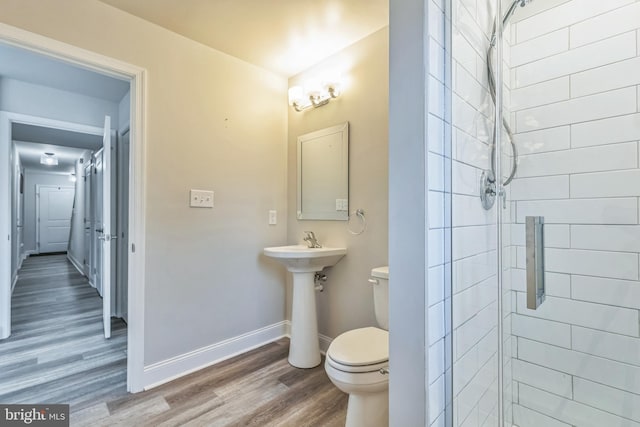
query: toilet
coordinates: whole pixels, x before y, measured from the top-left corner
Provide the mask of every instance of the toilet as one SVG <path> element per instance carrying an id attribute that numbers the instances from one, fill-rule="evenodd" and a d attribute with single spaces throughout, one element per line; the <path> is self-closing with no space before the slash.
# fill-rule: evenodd
<path id="1" fill-rule="evenodd" d="M 332 383 L 342 391 L 349 394 L 346 422 L 346 427 L 388 427 L 388 421 L 389 346 L 388 323 L 388 267 L 380 267 L 372 269 L 369 281 L 373 286 L 375 315 L 379 327 L 368 327 L 351 330 L 340 335 L 332 341 L 326 353 L 325 370 Z"/>

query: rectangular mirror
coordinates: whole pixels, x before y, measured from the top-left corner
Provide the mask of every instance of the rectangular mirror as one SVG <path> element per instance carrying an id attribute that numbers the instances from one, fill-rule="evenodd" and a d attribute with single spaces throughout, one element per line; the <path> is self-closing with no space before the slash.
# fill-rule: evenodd
<path id="1" fill-rule="evenodd" d="M 297 178 L 298 182 L 297 191 L 297 218 L 305 220 L 347 220 L 349 207 L 348 200 L 348 151 L 348 122 L 299 136 L 297 140 Z"/>

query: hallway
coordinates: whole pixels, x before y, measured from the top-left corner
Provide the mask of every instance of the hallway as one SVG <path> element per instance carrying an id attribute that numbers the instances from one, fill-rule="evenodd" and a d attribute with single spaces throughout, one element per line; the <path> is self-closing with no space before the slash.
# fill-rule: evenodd
<path id="1" fill-rule="evenodd" d="M 106 400 L 126 395 L 126 362 L 127 334 L 126 325 L 119 319 L 112 319 L 112 338 L 106 341 L 103 336 L 102 315 L 102 300 L 97 293 L 67 259 L 65 254 L 32 256 L 24 260 L 12 298 L 12 333 L 9 339 L 0 342 L 0 403 L 69 403 L 73 412 L 102 400 Z"/>

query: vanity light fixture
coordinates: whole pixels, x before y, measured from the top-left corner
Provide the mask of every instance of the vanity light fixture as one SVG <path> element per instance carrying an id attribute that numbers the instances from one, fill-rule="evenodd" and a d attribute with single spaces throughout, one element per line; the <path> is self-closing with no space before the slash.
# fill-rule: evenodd
<path id="1" fill-rule="evenodd" d="M 310 80 L 305 82 L 304 86 L 292 86 L 288 91 L 289 105 L 293 107 L 297 112 L 301 112 L 312 107 L 315 108 L 325 105 L 332 99 L 336 98 L 341 95 L 339 78 L 321 83 L 317 80 Z"/>
<path id="2" fill-rule="evenodd" d="M 58 165 L 58 160 L 54 153 L 49 152 L 45 152 L 40 158 L 40 163 L 46 165 L 55 166 L 53 165 Z"/>

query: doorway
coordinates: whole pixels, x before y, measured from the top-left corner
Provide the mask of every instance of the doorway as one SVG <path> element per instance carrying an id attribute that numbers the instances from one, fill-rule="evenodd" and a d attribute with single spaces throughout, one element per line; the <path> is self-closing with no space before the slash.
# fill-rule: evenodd
<path id="1" fill-rule="evenodd" d="M 43 54 L 47 57 L 106 75 L 129 81 L 131 86 L 130 112 L 130 149 L 129 204 L 128 227 L 131 237 L 127 252 L 127 274 L 130 285 L 127 293 L 129 326 L 127 332 L 129 344 L 127 362 L 127 390 L 131 392 L 141 391 L 144 387 L 144 275 L 144 188 L 143 181 L 144 149 L 144 116 L 142 107 L 145 96 L 144 87 L 145 73 L 143 69 L 34 34 L 5 25 L 0 23 L 0 41 Z M 10 187 L 11 177 L 10 170 L 3 168 L 0 174 L 0 199 L 9 203 L 1 203 L 7 207 L 0 210 L 0 234 L 8 237 L 0 247 L 0 339 L 10 336 L 11 308 L 10 258 L 12 239 L 10 203 Z M 0 164 L 8 164 L 10 155 L 11 127 L 13 123 L 25 123 L 66 128 L 68 123 L 53 119 L 41 119 L 10 112 L 0 112 Z"/>

